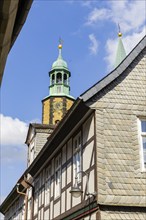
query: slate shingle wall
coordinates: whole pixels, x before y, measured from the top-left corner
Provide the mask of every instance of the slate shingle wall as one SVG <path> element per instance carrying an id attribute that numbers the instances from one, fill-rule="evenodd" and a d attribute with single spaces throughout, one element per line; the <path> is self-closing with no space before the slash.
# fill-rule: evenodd
<path id="1" fill-rule="evenodd" d="M 117 211 L 101 211 L 101 219 L 106 220 L 145 220 L 146 218 L 146 213 L 138 212 L 134 212 L 133 210 L 133 212 Z"/>
<path id="2" fill-rule="evenodd" d="M 47 139 L 49 136 L 49 134 L 47 133 L 40 133 L 42 132 L 36 134 L 36 153 L 38 154 L 43 147 L 47 141 Z"/>
<path id="3" fill-rule="evenodd" d="M 146 206 L 146 173 L 141 173 L 140 148 L 138 137 L 138 125 L 137 121 L 139 116 L 146 116 L 146 50 L 145 48 L 123 74 L 95 97 L 93 97 L 91 107 L 96 109 L 96 126 L 97 148 L 97 161 L 98 183 L 98 204 L 109 204 L 137 206 Z M 106 219 L 118 219 L 110 217 Z M 142 217 L 138 219 L 143 219 Z"/>

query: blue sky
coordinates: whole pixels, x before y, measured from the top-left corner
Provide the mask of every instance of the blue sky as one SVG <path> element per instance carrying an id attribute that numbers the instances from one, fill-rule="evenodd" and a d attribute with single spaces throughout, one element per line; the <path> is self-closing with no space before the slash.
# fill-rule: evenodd
<path id="1" fill-rule="evenodd" d="M 63 1 L 51 0 L 45 1 L 40 0 L 34 1 L 26 22 L 14 45 L 9 54 L 6 65 L 1 90 L 1 185 L 1 201 L 6 197 L 20 176 L 26 168 L 26 158 L 27 146 L 24 144 L 29 122 L 41 122 L 42 105 L 41 101 L 45 96 L 49 95 L 49 79 L 48 72 L 50 71 L 52 63 L 55 61 L 58 55 L 58 41 L 60 36 L 63 40 L 63 48 L 62 52 L 64 60 L 66 60 L 72 75 L 70 81 L 71 91 L 71 95 L 77 98 L 83 92 L 94 84 L 113 69 L 117 44 L 118 40 L 117 34 L 118 30 L 117 25 L 119 22 L 123 36 L 123 41 L 127 54 L 134 47 L 145 34 L 145 12 L 146 4 L 144 0 L 124 0 L 110 1 L 112 0 L 86 1 L 73 0 Z"/>

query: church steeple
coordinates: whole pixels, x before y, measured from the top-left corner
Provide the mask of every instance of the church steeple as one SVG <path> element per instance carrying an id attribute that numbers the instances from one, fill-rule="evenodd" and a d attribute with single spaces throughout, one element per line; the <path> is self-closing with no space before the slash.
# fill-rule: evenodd
<path id="1" fill-rule="evenodd" d="M 118 39 L 119 37 L 118 41 L 118 45 L 116 55 L 115 63 L 115 67 L 117 67 L 122 61 L 122 59 L 123 61 L 126 56 L 126 54 L 122 40 L 122 32 L 121 34 L 120 29 L 119 27 Z"/>
<path id="2" fill-rule="evenodd" d="M 61 120 L 72 105 L 74 101 L 74 99 L 70 94 L 70 88 L 69 79 L 71 75 L 71 74 L 68 68 L 67 62 L 63 59 L 62 54 L 62 44 L 61 41 L 58 47 L 59 51 L 58 52 L 58 56 L 57 60 L 53 62 L 51 70 L 49 73 L 50 80 L 49 91 L 49 96 L 42 100 L 43 105 L 42 118 L 42 123 L 44 124 L 48 124 L 53 125 L 57 123 Z"/>
<path id="3" fill-rule="evenodd" d="M 66 95 L 65 96 L 71 97 L 70 94 L 70 90 L 69 79 L 71 75 L 71 74 L 68 68 L 67 63 L 62 57 L 62 44 L 60 43 L 58 47 L 59 51 L 58 57 L 56 61 L 54 62 L 53 62 L 51 70 L 49 73 L 50 79 L 50 84 L 49 88 L 50 96 L 54 96 L 58 95 L 62 96 Z"/>

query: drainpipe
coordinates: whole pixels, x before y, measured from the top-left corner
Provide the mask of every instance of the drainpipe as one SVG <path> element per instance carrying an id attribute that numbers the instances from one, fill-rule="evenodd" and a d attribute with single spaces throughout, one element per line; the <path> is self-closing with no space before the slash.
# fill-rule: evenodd
<path id="1" fill-rule="evenodd" d="M 27 193 L 20 192 L 19 189 L 19 185 L 21 184 L 17 183 L 17 193 L 22 195 L 25 196 L 25 211 L 24 220 L 27 220 L 27 216 L 28 204 L 28 197 Z"/>

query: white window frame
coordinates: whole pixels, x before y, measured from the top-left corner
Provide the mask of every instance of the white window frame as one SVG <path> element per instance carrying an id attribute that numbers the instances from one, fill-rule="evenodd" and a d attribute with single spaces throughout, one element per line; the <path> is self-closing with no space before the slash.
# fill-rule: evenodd
<path id="1" fill-rule="evenodd" d="M 61 193 L 61 154 L 60 154 L 56 157 L 55 162 L 55 199 L 59 197 Z"/>
<path id="2" fill-rule="evenodd" d="M 81 171 L 81 147 L 82 149 L 81 144 L 81 132 L 79 132 L 73 139 L 73 181 L 75 181 L 75 177 L 78 172 Z M 78 183 L 81 182 L 81 172 L 78 176 Z"/>
<path id="3" fill-rule="evenodd" d="M 29 151 L 28 156 L 28 165 L 30 165 L 33 161 L 35 158 L 35 142 L 33 139 L 29 145 L 29 148 L 28 153 Z"/>
<path id="4" fill-rule="evenodd" d="M 38 207 L 39 203 L 39 180 L 38 177 L 35 181 L 34 187 L 35 185 L 34 199 L 34 214 L 35 216 L 38 212 L 38 209 L 39 205 Z"/>
<path id="5" fill-rule="evenodd" d="M 50 197 L 51 193 L 50 195 L 51 190 L 50 192 L 51 188 L 51 166 L 50 166 L 46 169 L 46 173 L 45 188 L 45 206 L 49 205 L 50 203 Z"/>
<path id="6" fill-rule="evenodd" d="M 140 146 L 140 153 L 141 167 L 142 172 L 146 171 L 146 166 L 144 162 L 144 154 L 143 141 L 143 137 L 145 137 L 146 139 L 146 132 L 143 132 L 142 129 L 141 122 L 144 121 L 146 122 L 146 118 L 139 118 L 138 121 L 139 132 Z"/>

